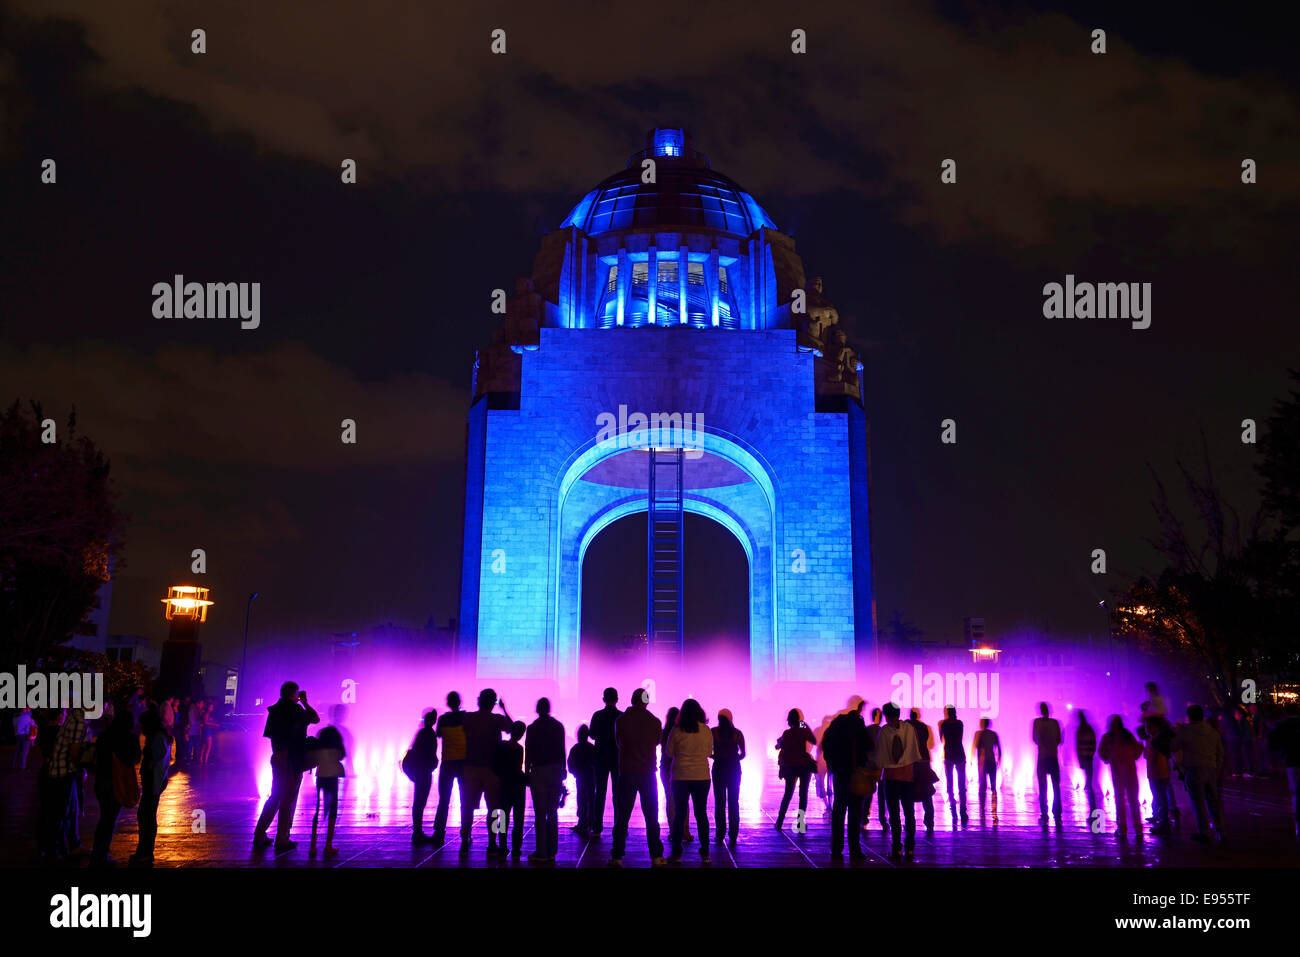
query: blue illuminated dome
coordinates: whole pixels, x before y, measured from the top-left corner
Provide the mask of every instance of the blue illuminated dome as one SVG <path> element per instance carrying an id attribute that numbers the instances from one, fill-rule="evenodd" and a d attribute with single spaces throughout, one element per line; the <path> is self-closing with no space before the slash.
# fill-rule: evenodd
<path id="1" fill-rule="evenodd" d="M 777 228 L 775 223 L 750 194 L 729 178 L 712 170 L 706 157 L 690 147 L 690 136 L 682 129 L 656 129 L 647 136 L 647 148 L 632 155 L 625 170 L 607 178 L 581 200 L 561 224 L 561 228 L 575 226 L 590 235 L 625 229 L 682 227 L 711 229 L 746 238 L 760 227 Z M 655 183 L 642 182 L 644 159 L 655 159 Z"/>

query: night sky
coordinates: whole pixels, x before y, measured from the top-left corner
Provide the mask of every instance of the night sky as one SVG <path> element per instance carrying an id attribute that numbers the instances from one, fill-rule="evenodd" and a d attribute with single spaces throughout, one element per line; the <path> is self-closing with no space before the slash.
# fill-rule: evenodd
<path id="1" fill-rule="evenodd" d="M 1004 3 L 996 13 L 954 4 L 821 5 L 673 3 L 651 5 L 391 2 L 289 4 L 6 0 L 0 17 L 0 398 L 37 397 L 60 422 L 75 403 L 80 429 L 108 452 L 130 525 L 109 630 L 163 637 L 159 597 L 188 574 L 192 548 L 205 548 L 216 607 L 204 634 L 207 658 L 234 660 L 247 592 L 259 590 L 254 632 L 311 637 L 387 621 L 416 626 L 457 615 L 464 445 L 472 359 L 496 325 L 489 293 L 529 273 L 541 239 L 596 182 L 621 168 L 652 126 L 687 126 L 714 166 L 750 190 L 797 244 L 809 276 L 820 275 L 863 359 L 872 432 L 873 534 L 880 624 L 896 610 L 934 638 L 959 637 L 963 615 L 984 615 L 992 637 L 1024 626 L 1079 636 L 1106 626 L 1096 602 L 1137 572 L 1156 568 L 1149 463 L 1172 481 L 1176 458 L 1199 463 L 1203 435 L 1221 482 L 1245 514 L 1253 507 L 1255 448 L 1239 442 L 1241 419 L 1265 420 L 1297 357 L 1295 239 L 1300 152 L 1292 33 L 1247 13 Z M 241 331 L 236 320 L 154 319 L 151 286 L 178 273 L 192 280 L 261 282 L 261 328 Z M 1153 323 L 1044 319 L 1042 287 L 1070 273 L 1084 281 L 1152 283 Z M 1090 574 L 1090 551 L 1107 549 L 1110 575 Z M 339 442 L 340 419 L 358 421 L 358 445 Z M 958 444 L 941 445 L 939 421 L 957 419 Z M 489 33 L 507 29 L 507 55 L 491 56 Z M 940 184 L 940 162 L 957 159 L 958 184 Z M 358 161 L 358 185 L 340 183 L 342 159 Z M 1107 54 L 1088 52 L 1095 27 L 1107 29 Z M 790 53 L 793 28 L 807 30 L 808 54 Z M 189 52 L 193 28 L 207 30 L 207 54 Z M 45 157 L 57 160 L 57 185 L 39 182 Z M 1258 161 L 1258 184 L 1240 182 L 1245 157 Z"/>

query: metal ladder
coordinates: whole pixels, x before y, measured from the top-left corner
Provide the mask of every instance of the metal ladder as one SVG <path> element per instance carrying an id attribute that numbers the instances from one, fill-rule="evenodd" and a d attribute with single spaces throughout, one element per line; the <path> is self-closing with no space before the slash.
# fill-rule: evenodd
<path id="1" fill-rule="evenodd" d="M 680 664 L 683 654 L 683 540 L 684 522 L 683 499 L 683 449 L 651 449 L 649 453 L 649 500 L 647 518 L 647 639 L 648 653 L 652 664 Z"/>

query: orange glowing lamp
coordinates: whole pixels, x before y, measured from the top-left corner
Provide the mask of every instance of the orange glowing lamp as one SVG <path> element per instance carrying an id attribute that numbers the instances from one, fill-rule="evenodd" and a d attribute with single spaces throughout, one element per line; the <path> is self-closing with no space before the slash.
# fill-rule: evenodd
<path id="1" fill-rule="evenodd" d="M 970 649 L 972 657 L 973 663 L 988 662 L 992 662 L 997 663 L 1001 650 L 985 646 L 978 646 Z"/>
<path id="2" fill-rule="evenodd" d="M 161 600 L 165 606 L 165 619 L 184 618 L 193 619 L 201 622 L 206 620 L 207 610 L 214 602 L 208 600 L 209 588 L 187 585 L 169 586 L 167 597 Z"/>

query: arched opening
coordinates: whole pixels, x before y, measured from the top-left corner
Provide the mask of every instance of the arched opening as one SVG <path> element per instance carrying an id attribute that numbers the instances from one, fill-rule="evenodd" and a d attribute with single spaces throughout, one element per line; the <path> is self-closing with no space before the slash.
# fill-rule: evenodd
<path id="1" fill-rule="evenodd" d="M 696 430 L 687 444 L 681 471 L 671 485 L 681 491 L 677 508 L 689 515 L 703 516 L 722 526 L 738 543 L 745 556 L 748 629 L 747 654 L 736 654 L 725 666 L 739 695 L 761 693 L 773 680 L 776 655 L 775 588 L 776 491 L 769 468 L 736 439 L 707 428 Z M 614 449 L 595 441 L 574 455 L 558 480 L 559 534 L 555 540 L 557 576 L 554 585 L 554 649 L 557 677 L 568 695 L 592 684 L 591 664 L 600 656 L 582 654 L 584 575 L 585 559 L 590 546 L 613 522 L 645 512 L 651 503 L 650 486 L 661 492 L 660 483 L 649 474 L 661 457 L 663 432 L 654 443 L 643 430 L 620 437 Z M 645 630 L 643 590 L 647 588 L 642 555 L 653 544 L 646 541 L 645 517 L 618 552 L 620 562 L 635 561 L 640 574 L 626 573 L 628 602 L 636 612 L 627 611 L 621 621 L 638 625 L 630 631 L 616 629 L 616 637 Z M 658 595 L 663 566 L 656 566 L 655 590 Z M 663 618 L 661 605 L 656 604 L 656 635 Z M 655 550 L 662 541 L 662 526 L 656 525 Z M 608 625 L 593 630 L 600 636 L 610 634 Z M 664 516 L 656 497 L 656 521 Z"/>
<path id="2" fill-rule="evenodd" d="M 589 542 L 582 564 L 580 685 L 587 699 L 599 696 L 600 687 L 613 682 L 626 702 L 632 688 L 652 676 L 647 668 L 646 627 L 646 513 L 642 511 L 612 521 Z M 732 531 L 706 516 L 687 512 L 684 525 L 684 672 L 689 674 L 721 661 L 747 684 L 750 670 L 750 571 L 747 553 Z M 681 691 L 664 687 L 665 694 Z"/>

